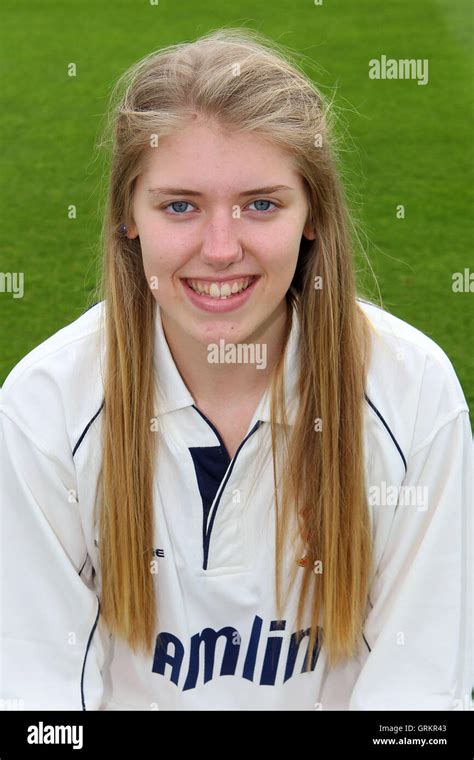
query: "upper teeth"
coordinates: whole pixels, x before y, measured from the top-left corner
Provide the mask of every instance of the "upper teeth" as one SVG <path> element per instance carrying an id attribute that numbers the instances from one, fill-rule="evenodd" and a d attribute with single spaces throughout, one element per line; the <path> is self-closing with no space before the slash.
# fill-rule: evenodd
<path id="1" fill-rule="evenodd" d="M 226 298 L 232 294 L 235 294 L 247 288 L 253 279 L 253 277 L 248 277 L 241 280 L 236 280 L 231 283 L 227 282 L 219 284 L 215 282 L 206 282 L 188 279 L 187 282 L 192 289 L 201 294 L 204 293 L 211 296 L 213 298 Z"/>

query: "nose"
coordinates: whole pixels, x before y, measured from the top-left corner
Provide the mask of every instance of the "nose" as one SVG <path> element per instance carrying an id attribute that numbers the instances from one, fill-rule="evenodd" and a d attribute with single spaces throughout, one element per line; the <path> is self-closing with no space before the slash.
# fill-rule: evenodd
<path id="1" fill-rule="evenodd" d="M 217 269 L 224 268 L 233 263 L 239 262 L 243 257 L 243 252 L 239 237 L 239 219 L 233 217 L 232 210 L 227 207 L 213 214 L 205 224 L 203 233 L 203 239 L 200 251 L 200 258 L 204 263 Z"/>

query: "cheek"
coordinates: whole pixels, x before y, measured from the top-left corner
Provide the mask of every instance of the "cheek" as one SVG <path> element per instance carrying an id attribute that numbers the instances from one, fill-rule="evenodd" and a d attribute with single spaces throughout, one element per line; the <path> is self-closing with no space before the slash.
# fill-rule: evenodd
<path id="1" fill-rule="evenodd" d="M 273 275 L 284 277 L 295 268 L 298 256 L 300 242 L 299 238 L 291 237 L 283 231 L 281 235 L 272 235 L 270 239 L 267 237 L 262 245 L 255 246 L 255 252 L 259 262 L 263 269 Z"/>
<path id="2" fill-rule="evenodd" d="M 151 272 L 169 275 L 183 266 L 189 256 L 186 246 L 174 236 L 156 232 L 157 233 L 141 235 L 140 238 L 144 269 L 146 273 Z"/>

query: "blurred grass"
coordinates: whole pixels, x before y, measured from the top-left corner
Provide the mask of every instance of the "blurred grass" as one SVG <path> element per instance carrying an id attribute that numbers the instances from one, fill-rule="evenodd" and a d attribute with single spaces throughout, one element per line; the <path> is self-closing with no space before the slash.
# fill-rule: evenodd
<path id="1" fill-rule="evenodd" d="M 321 68 L 316 81 L 328 96 L 336 86 L 335 105 L 340 108 L 347 139 L 342 156 L 349 196 L 366 237 L 365 241 L 386 308 L 432 337 L 450 356 L 471 408 L 474 400 L 473 293 L 452 293 L 452 274 L 472 265 L 473 146 L 472 141 L 472 5 L 466 0 L 444 3 L 439 0 L 392 0 L 377 4 L 370 0 L 329 2 L 317 7 L 310 1 L 275 0 L 269 7 L 245 0 L 225 7 L 219 0 L 170 2 L 161 0 L 157 6 L 139 0 L 44 0 L 40 3 L 4 0 L 1 11 L 2 41 L 1 51 L 0 134 L 4 151 L 0 181 L 2 226 L 0 271 L 25 273 L 25 294 L 21 300 L 0 292 L 0 383 L 23 354 L 82 313 L 90 301 L 95 282 L 100 222 L 98 213 L 102 159 L 96 160 L 94 145 L 111 84 L 133 61 L 166 44 L 193 39 L 220 26 L 250 26 L 311 58 Z M 420 87 L 415 81 L 376 81 L 368 79 L 368 61 L 384 54 L 389 58 L 429 58 L 429 84 Z M 361 289 L 374 298 L 376 290 L 362 258 L 357 258 Z M 73 61 L 77 66 L 77 77 L 67 77 L 67 65 Z M 67 219 L 68 205 L 77 206 L 77 220 Z M 405 205 L 405 220 L 396 219 L 396 205 Z"/>

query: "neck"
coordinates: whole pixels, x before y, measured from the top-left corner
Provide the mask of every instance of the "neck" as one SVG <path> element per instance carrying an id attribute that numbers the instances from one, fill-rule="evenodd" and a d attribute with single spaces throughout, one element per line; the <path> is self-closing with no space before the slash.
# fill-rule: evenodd
<path id="1" fill-rule="evenodd" d="M 272 372 L 281 354 L 288 316 L 288 305 L 285 300 L 253 334 L 248 336 L 233 348 L 231 353 L 232 363 L 224 363 L 221 357 L 230 350 L 228 344 L 215 339 L 218 354 L 217 363 L 210 363 L 208 345 L 201 343 L 182 331 L 176 323 L 161 312 L 163 330 L 174 361 L 187 387 L 199 408 L 215 404 L 219 405 L 239 407 L 244 399 L 260 398 L 267 386 Z"/>

